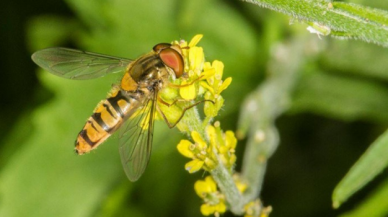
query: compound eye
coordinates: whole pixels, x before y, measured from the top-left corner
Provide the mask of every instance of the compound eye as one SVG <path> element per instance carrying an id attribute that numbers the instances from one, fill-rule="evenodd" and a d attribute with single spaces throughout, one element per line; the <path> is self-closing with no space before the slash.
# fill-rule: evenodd
<path id="1" fill-rule="evenodd" d="M 184 63 L 182 55 L 177 51 L 175 49 L 169 48 L 165 48 L 160 51 L 159 55 L 164 64 L 169 67 L 172 68 L 175 73 L 176 78 L 178 78 L 182 76 L 184 69 Z"/>
<path id="2" fill-rule="evenodd" d="M 160 43 L 156 45 L 153 47 L 153 50 L 157 53 L 159 53 L 161 50 L 171 47 L 171 44 L 167 43 Z"/>

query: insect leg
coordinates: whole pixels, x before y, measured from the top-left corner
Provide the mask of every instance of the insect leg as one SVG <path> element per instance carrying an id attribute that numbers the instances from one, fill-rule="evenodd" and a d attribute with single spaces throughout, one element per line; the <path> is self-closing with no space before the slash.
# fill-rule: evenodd
<path id="1" fill-rule="evenodd" d="M 176 88 L 186 87 L 191 85 L 204 77 L 202 76 L 204 75 L 200 76 L 189 83 L 187 84 L 181 85 L 170 83 L 168 85 L 169 87 Z"/>
<path id="2" fill-rule="evenodd" d="M 169 103 L 165 101 L 160 97 L 158 97 L 158 101 L 164 105 L 165 105 L 169 107 L 175 104 L 180 101 L 182 102 L 182 101 L 186 102 L 188 100 L 180 99 L 176 99 L 171 103 Z"/>
<path id="3" fill-rule="evenodd" d="M 211 100 L 202 100 L 197 102 L 189 106 L 184 108 L 182 112 L 182 113 L 178 119 L 175 123 L 170 123 L 169 121 L 161 109 L 157 106 L 157 109 L 162 116 L 165 121 L 170 129 L 176 126 L 183 117 L 186 111 L 201 103 L 206 102 L 210 102 L 214 104 L 215 104 L 215 102 Z M 168 104 L 168 103 L 163 101 L 165 105 L 170 106 L 176 102 L 178 100 L 175 100 L 172 104 Z"/>

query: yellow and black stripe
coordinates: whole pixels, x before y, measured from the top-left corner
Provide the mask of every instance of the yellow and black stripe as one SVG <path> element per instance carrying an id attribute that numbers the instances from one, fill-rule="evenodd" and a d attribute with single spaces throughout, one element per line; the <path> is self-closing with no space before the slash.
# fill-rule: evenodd
<path id="1" fill-rule="evenodd" d="M 139 105 L 140 99 L 144 93 L 139 90 L 130 94 L 126 93 L 119 88 L 115 87 L 112 90 L 109 97 L 99 103 L 94 112 L 88 120 L 78 136 L 75 145 L 76 153 L 81 155 L 90 151 L 95 148 L 104 141 L 121 125 L 123 121 L 131 112 L 135 108 Z"/>

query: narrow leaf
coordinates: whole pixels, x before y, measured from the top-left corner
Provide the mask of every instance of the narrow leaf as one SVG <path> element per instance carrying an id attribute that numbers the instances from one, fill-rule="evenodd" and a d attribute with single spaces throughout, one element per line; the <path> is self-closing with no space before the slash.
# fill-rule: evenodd
<path id="1" fill-rule="evenodd" d="M 386 180 L 383 184 L 372 193 L 363 203 L 359 205 L 353 210 L 342 215 L 340 216 L 343 217 L 355 217 L 376 216 L 387 216 L 388 210 L 388 180 Z"/>
<path id="2" fill-rule="evenodd" d="M 368 149 L 362 156 L 355 164 L 341 181 L 336 187 L 333 193 L 332 199 L 333 201 L 333 207 L 337 208 L 351 196 L 365 185 L 383 170 L 387 166 L 388 162 L 388 131 L 387 131 L 379 137 Z"/>

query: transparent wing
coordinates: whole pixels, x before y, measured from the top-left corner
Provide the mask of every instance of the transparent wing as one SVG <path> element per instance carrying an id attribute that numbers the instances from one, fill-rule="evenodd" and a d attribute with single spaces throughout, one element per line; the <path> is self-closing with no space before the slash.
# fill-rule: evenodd
<path id="1" fill-rule="evenodd" d="M 89 52 L 66 48 L 48 48 L 35 52 L 32 56 L 32 60 L 38 65 L 51 73 L 64 78 L 80 80 L 85 79 L 98 78 L 110 73 L 122 72 L 126 67 L 132 61 L 128 59 L 110 56 Z"/>
<path id="2" fill-rule="evenodd" d="M 138 110 L 139 113 L 133 118 L 130 117 L 119 130 L 119 143 L 120 145 L 119 150 L 122 164 L 125 172 L 130 181 L 134 181 L 138 180 L 145 170 L 148 164 L 150 156 L 152 146 L 155 111 L 155 107 L 156 91 L 151 98 L 147 100 L 143 107 Z"/>

